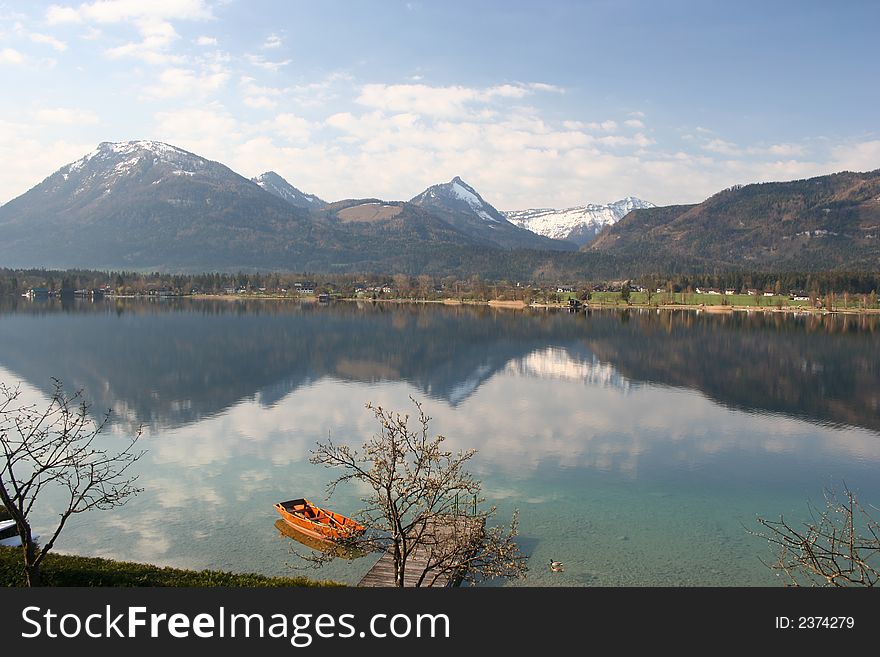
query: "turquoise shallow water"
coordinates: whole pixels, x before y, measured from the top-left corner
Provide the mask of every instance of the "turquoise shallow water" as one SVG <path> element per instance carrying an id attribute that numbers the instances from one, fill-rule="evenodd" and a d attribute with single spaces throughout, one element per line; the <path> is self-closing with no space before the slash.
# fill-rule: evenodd
<path id="1" fill-rule="evenodd" d="M 508 585 L 620 586 L 773 585 L 777 578 L 760 562 L 773 558 L 765 542 L 750 535 L 756 516 L 806 518 L 808 501 L 821 502 L 823 488 L 845 483 L 867 500 L 880 500 L 878 409 L 878 348 L 873 324 L 798 318 L 710 317 L 693 314 L 536 313 L 436 307 L 335 305 L 328 306 L 203 304 L 132 304 L 60 307 L 17 304 L 0 313 L 0 380 L 22 382 L 27 394 L 40 399 L 52 374 L 114 412 L 113 433 L 125 433 L 144 423 L 147 455 L 139 465 L 144 491 L 123 509 L 78 517 L 64 533 L 59 549 L 178 566 L 287 574 L 299 561 L 288 552 L 293 543 L 274 528 L 273 502 L 303 495 L 320 502 L 332 473 L 308 463 L 309 450 L 321 439 L 358 442 L 375 430 L 366 402 L 410 411 L 409 395 L 423 401 L 434 431 L 448 437 L 450 447 L 478 449 L 471 466 L 503 521 L 519 509 L 521 546 L 530 556 L 529 578 Z M 354 583 L 372 565 L 373 556 L 303 573 Z M 344 487 L 327 504 L 347 514 L 357 510 L 360 491 Z M 549 560 L 563 561 L 564 572 L 550 572 Z"/>

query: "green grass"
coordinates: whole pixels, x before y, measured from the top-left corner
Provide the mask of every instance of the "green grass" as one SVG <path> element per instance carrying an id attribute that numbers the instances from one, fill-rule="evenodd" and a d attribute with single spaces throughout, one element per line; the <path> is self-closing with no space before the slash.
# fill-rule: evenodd
<path id="1" fill-rule="evenodd" d="M 240 574 L 209 570 L 197 571 L 95 558 L 56 554 L 50 553 L 42 564 L 41 573 L 42 584 L 46 586 L 127 587 L 321 587 L 343 586 L 335 582 L 311 580 L 305 577 L 270 577 L 254 574 Z M 0 586 L 25 586 L 21 548 L 0 547 Z"/>
<path id="2" fill-rule="evenodd" d="M 809 301 L 793 301 L 786 295 L 776 295 L 772 297 L 752 296 L 745 294 L 721 295 L 676 293 L 670 294 L 664 292 L 651 294 L 650 305 L 661 305 L 670 303 L 686 305 L 722 305 L 722 299 L 725 305 L 737 306 L 776 307 L 781 305 L 790 307 L 809 306 Z M 624 305 L 619 292 L 593 292 L 591 298 L 591 303 L 614 304 Z M 630 303 L 634 305 L 649 305 L 647 293 L 630 292 Z"/>

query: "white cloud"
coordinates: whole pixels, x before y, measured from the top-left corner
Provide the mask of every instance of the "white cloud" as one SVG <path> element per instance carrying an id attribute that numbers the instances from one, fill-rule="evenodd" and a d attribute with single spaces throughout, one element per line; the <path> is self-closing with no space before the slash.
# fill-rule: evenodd
<path id="1" fill-rule="evenodd" d="M 266 96 L 245 96 L 242 102 L 248 107 L 255 109 L 264 109 L 269 110 L 274 109 L 277 105 L 276 101 Z"/>
<path id="2" fill-rule="evenodd" d="M 737 157 L 750 156 L 784 158 L 804 157 L 808 150 L 804 145 L 787 143 L 774 144 L 769 146 L 757 145 L 742 147 L 735 143 L 718 138 L 713 138 L 706 141 L 704 140 L 700 147 L 704 150 L 728 157 Z M 683 138 L 693 140 L 694 135 L 684 135 Z M 707 129 L 698 130 L 703 134 L 711 134 Z"/>
<path id="3" fill-rule="evenodd" d="M 242 76 L 240 80 L 240 85 L 243 95 L 243 103 L 248 107 L 256 109 L 274 109 L 277 104 L 277 98 L 282 95 L 283 90 L 279 88 L 257 85 L 254 78 L 249 76 Z"/>
<path id="4" fill-rule="evenodd" d="M 195 41 L 196 45 L 201 46 L 215 46 L 218 42 L 216 38 L 207 36 L 200 36 Z"/>
<path id="5" fill-rule="evenodd" d="M 170 46 L 178 37 L 176 30 L 170 23 L 163 21 L 147 21 L 139 24 L 139 29 L 144 39 L 140 42 L 130 42 L 120 46 L 108 49 L 105 53 L 112 58 L 133 57 L 151 64 L 163 64 L 176 61 L 181 61 L 181 57 L 168 54 L 167 51 Z"/>
<path id="6" fill-rule="evenodd" d="M 636 119 L 632 119 L 624 121 L 624 125 L 631 128 L 640 129 L 644 129 L 645 125 L 643 121 Z"/>
<path id="7" fill-rule="evenodd" d="M 326 117 L 318 140 L 313 129 L 309 148 L 294 149 L 296 156 L 322 162 L 322 168 L 300 174 L 299 180 L 327 199 L 348 196 L 377 196 L 385 198 L 408 198 L 429 185 L 459 174 L 474 183 L 491 203 L 505 209 L 540 206 L 562 207 L 587 202 L 606 202 L 633 194 L 660 204 L 697 202 L 726 187 L 739 182 L 783 180 L 827 173 L 840 167 L 803 159 L 808 149 L 798 144 L 783 144 L 742 146 L 717 138 L 707 138 L 708 129 L 699 130 L 698 152 L 679 152 L 638 130 L 632 119 L 600 121 L 548 121 L 536 109 L 496 106 L 489 121 L 481 114 L 494 99 L 445 87 L 437 102 L 448 101 L 451 107 L 438 114 L 436 106 L 421 113 L 424 95 L 414 100 L 410 89 L 386 102 L 372 102 L 372 96 L 363 94 L 358 98 L 383 107 L 362 112 L 342 111 Z M 836 151 L 839 163 L 859 164 L 862 170 L 880 154 L 880 142 L 870 142 Z M 620 125 L 637 130 L 634 134 L 615 134 Z M 290 149 L 280 149 L 293 158 Z M 394 91 L 391 85 L 380 89 Z"/>
<path id="8" fill-rule="evenodd" d="M 563 126 L 572 130 L 580 130 L 598 132 L 614 132 L 618 127 L 618 123 L 613 120 L 608 120 L 600 122 L 587 122 L 575 120 L 567 120 L 563 122 Z"/>
<path id="9" fill-rule="evenodd" d="M 203 107 L 159 112 L 154 115 L 155 122 L 154 133 L 157 139 L 234 167 L 235 163 L 230 157 L 230 150 L 243 139 L 243 131 L 237 120 L 221 105 L 213 103 Z"/>
<path id="10" fill-rule="evenodd" d="M 273 131 L 291 142 L 303 142 L 308 141 L 314 129 L 313 124 L 304 118 L 291 113 L 285 113 L 277 115 L 274 120 Z"/>
<path id="11" fill-rule="evenodd" d="M 532 87 L 525 85 L 506 84 L 483 88 L 456 86 L 436 87 L 423 84 L 365 84 L 355 102 L 365 106 L 390 112 L 409 112 L 438 117 L 446 117 L 474 115 L 473 105 L 489 103 L 497 99 L 520 99 L 534 92 Z"/>
<path id="12" fill-rule="evenodd" d="M 643 148 L 657 143 L 640 132 L 632 136 L 611 135 L 603 137 L 597 139 L 596 142 L 605 145 L 613 147 L 638 147 Z"/>
<path id="13" fill-rule="evenodd" d="M 96 40 L 103 36 L 103 32 L 99 29 L 93 26 L 88 26 L 85 32 L 80 35 L 83 40 L 92 41 Z"/>
<path id="14" fill-rule="evenodd" d="M 50 124 L 69 125 L 80 125 L 97 124 L 99 120 L 97 114 L 92 111 L 61 107 L 38 110 L 34 115 L 38 122 Z"/>
<path id="15" fill-rule="evenodd" d="M 275 72 L 291 63 L 290 59 L 279 61 L 271 61 L 266 59 L 260 55 L 246 54 L 245 59 L 252 65 L 270 71 Z"/>
<path id="16" fill-rule="evenodd" d="M 783 157 L 801 157 L 806 154 L 807 150 L 803 145 L 791 144 L 776 144 L 767 148 L 766 152 L 771 155 Z"/>
<path id="17" fill-rule="evenodd" d="M 200 73 L 189 69 L 173 67 L 166 69 L 159 75 L 157 83 L 147 87 L 144 93 L 145 97 L 154 98 L 193 97 L 206 97 L 216 92 L 224 86 L 229 77 L 229 72 L 223 69 Z"/>
<path id="18" fill-rule="evenodd" d="M 262 46 L 263 49 L 273 49 L 281 47 L 283 44 L 283 40 L 277 34 L 273 33 L 268 36 L 264 42 Z"/>
<path id="19" fill-rule="evenodd" d="M 880 140 L 870 140 L 863 142 L 842 145 L 832 148 L 832 156 L 837 170 L 866 171 L 872 171 L 880 168 Z"/>
<path id="20" fill-rule="evenodd" d="M 196 20 L 207 20 L 213 17 L 211 10 L 203 0 L 108 0 L 97 0 L 91 3 L 82 3 L 76 9 L 66 6 L 52 5 L 47 9 L 46 16 L 47 22 L 51 24 L 92 21 L 100 23 L 113 23 L 135 21 Z"/>
<path id="21" fill-rule="evenodd" d="M 460 173 L 477 185 L 491 203 L 507 208 L 524 207 L 549 198 L 564 202 L 583 202 L 582 197 L 575 200 L 571 196 L 583 185 L 577 173 L 583 170 L 582 162 L 590 162 L 594 168 L 602 153 L 595 149 L 595 137 L 571 126 L 560 128 L 528 114 L 511 114 L 492 123 L 446 117 L 432 119 L 412 113 L 385 114 L 379 110 L 360 115 L 344 112 L 329 117 L 324 124 L 341 134 L 338 140 L 340 150 L 355 154 L 346 164 L 351 181 L 348 195 L 378 195 L 384 198 L 408 198 L 427 186 Z"/>
<path id="22" fill-rule="evenodd" d="M 73 142 L 48 136 L 41 128 L 37 128 L 32 122 L 19 123 L 0 120 L 0 162 L 16 162 L 14 167 L 6 167 L 0 181 L 0 205 L 25 192 L 66 163 L 72 162 L 94 149 L 96 143 Z"/>
<path id="23" fill-rule="evenodd" d="M 338 71 L 330 74 L 320 80 L 303 84 L 294 85 L 285 89 L 286 94 L 295 99 L 297 104 L 302 107 L 318 107 L 333 101 L 342 96 L 350 96 L 352 75 Z"/>
<path id="24" fill-rule="evenodd" d="M 181 61 L 181 57 L 168 54 L 167 49 L 178 37 L 171 21 L 182 20 L 199 21 L 208 20 L 213 17 L 211 10 L 203 0 L 151 0 L 147 2 L 140 0 L 98 0 L 91 3 L 83 3 L 76 7 L 53 5 L 46 10 L 46 19 L 49 24 L 71 23 L 130 24 L 139 32 L 142 38 L 140 42 L 130 42 L 110 48 L 105 52 L 110 58 L 133 57 L 150 64 L 165 64 L 176 61 Z"/>
<path id="25" fill-rule="evenodd" d="M 555 93 L 565 93 L 565 89 L 559 86 L 546 83 L 537 82 L 533 82 L 528 84 L 529 88 L 533 89 L 537 91 Z"/>
<path id="26" fill-rule="evenodd" d="M 705 150 L 722 155 L 735 156 L 742 154 L 742 150 L 736 144 L 720 139 L 715 138 L 705 143 L 702 147 Z"/>
<path id="27" fill-rule="evenodd" d="M 50 35 L 38 33 L 31 33 L 29 36 L 32 41 L 48 45 L 57 51 L 61 52 L 65 51 L 68 47 L 66 43 Z"/>
<path id="28" fill-rule="evenodd" d="M 258 95 L 275 97 L 279 96 L 284 92 L 281 88 L 258 85 L 257 86 L 255 78 L 248 76 L 242 76 L 240 79 L 240 83 L 243 93 L 253 96 Z"/>
<path id="29" fill-rule="evenodd" d="M 18 51 L 12 48 L 3 48 L 0 52 L 0 64 L 9 64 L 16 65 L 25 63 L 26 59 L 25 55 Z"/>
<path id="30" fill-rule="evenodd" d="M 65 23 L 79 23 L 83 20 L 78 10 L 70 7 L 55 5 L 50 5 L 46 12 L 46 20 L 51 25 Z"/>
<path id="31" fill-rule="evenodd" d="M 512 98 L 517 99 L 522 98 L 530 94 L 533 87 L 530 84 L 528 87 L 520 85 L 504 84 L 491 87 L 477 93 L 476 98 L 484 102 L 496 97 L 505 98 Z"/>

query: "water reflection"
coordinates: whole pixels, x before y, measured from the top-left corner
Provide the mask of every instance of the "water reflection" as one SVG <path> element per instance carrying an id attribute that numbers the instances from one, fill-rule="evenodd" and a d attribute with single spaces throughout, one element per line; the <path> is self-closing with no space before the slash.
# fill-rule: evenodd
<path id="1" fill-rule="evenodd" d="M 834 425 L 852 425 L 880 431 L 880 347 L 876 338 L 877 316 L 798 316 L 756 313 L 700 314 L 691 312 L 569 313 L 501 311 L 484 307 L 439 307 L 420 305 L 347 304 L 322 305 L 269 302 L 176 302 L 31 303 L 8 299 L 0 314 L 0 365 L 28 383 L 48 391 L 52 376 L 89 391 L 99 407 L 112 408 L 117 420 L 166 430 L 210 417 L 248 398 L 269 408 L 297 389 L 327 377 L 356 383 L 406 382 L 426 396 L 459 406 L 497 373 L 507 371 L 538 377 L 580 379 L 586 384 L 626 388 L 646 382 L 695 390 L 730 408 L 779 413 Z"/>
<path id="2" fill-rule="evenodd" d="M 624 377 L 609 363 L 600 361 L 595 355 L 588 353 L 581 354 L 573 353 L 567 349 L 555 347 L 548 347 L 533 352 L 522 358 L 510 361 L 504 369 L 504 373 L 535 377 L 541 379 L 559 379 L 603 387 L 612 387 L 622 390 L 628 390 L 632 383 Z"/>
<path id="3" fill-rule="evenodd" d="M 323 541 L 308 535 L 283 520 L 280 519 L 275 521 L 274 526 L 280 536 L 285 537 L 294 541 L 299 545 L 292 548 L 298 552 L 308 555 L 308 551 L 321 552 L 326 552 L 335 548 L 335 553 L 341 558 L 352 560 L 367 556 L 366 552 L 352 548 L 342 548 L 326 541 Z"/>
<path id="4" fill-rule="evenodd" d="M 149 427 L 140 483 L 146 490 L 122 510 L 77 518 L 64 533 L 62 549 L 171 565 L 289 574 L 287 546 L 272 526 L 276 500 L 306 496 L 319 502 L 331 474 L 307 461 L 316 439 L 358 443 L 376 430 L 365 401 L 400 410 L 410 409 L 409 395 L 424 399 L 434 430 L 447 436 L 451 449 L 477 448 L 472 470 L 485 482 L 485 495 L 506 514 L 520 508 L 523 538 L 533 555 L 531 585 L 770 583 L 741 527 L 757 514 L 796 513 L 825 485 L 841 479 L 878 499 L 880 358 L 875 318 L 648 312 L 576 314 L 412 305 L 175 302 L 163 303 L 106 302 L 99 304 L 8 304 L 0 313 L 0 381 L 22 380 L 29 396 L 45 395 L 53 375 L 84 391 L 99 407 L 113 407 L 119 433 L 143 422 Z M 370 565 L 367 558 L 322 569 L 320 576 L 355 583 Z M 352 516 L 364 491 L 349 487 L 333 496 L 332 507 Z M 565 561 L 565 573 L 549 573 L 550 558 Z"/>

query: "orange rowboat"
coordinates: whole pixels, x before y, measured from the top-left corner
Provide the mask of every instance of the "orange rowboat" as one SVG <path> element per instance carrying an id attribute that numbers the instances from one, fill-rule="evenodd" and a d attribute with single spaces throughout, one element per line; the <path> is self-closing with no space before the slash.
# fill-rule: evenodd
<path id="1" fill-rule="evenodd" d="M 334 540 L 354 537 L 364 532 L 366 528 L 355 521 L 340 514 L 323 509 L 302 498 L 276 503 L 274 507 L 283 520 L 300 531 L 312 537 L 323 540 Z"/>

